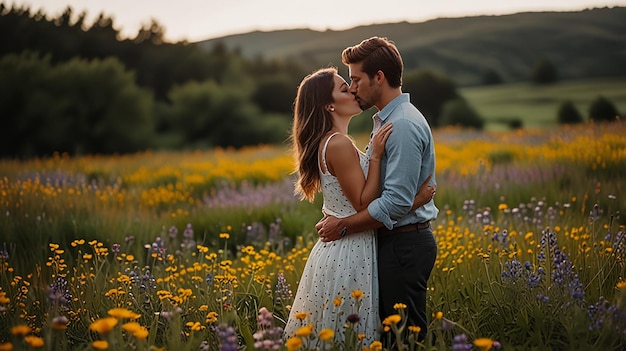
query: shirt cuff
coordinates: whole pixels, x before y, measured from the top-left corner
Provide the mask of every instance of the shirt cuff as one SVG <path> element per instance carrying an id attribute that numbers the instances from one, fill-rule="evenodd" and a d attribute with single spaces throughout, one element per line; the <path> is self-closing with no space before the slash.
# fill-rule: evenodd
<path id="1" fill-rule="evenodd" d="M 393 227 L 397 222 L 396 220 L 392 220 L 387 212 L 386 213 L 379 204 L 379 200 L 373 200 L 368 206 L 368 211 L 371 217 L 380 222 L 389 230 L 393 229 Z"/>

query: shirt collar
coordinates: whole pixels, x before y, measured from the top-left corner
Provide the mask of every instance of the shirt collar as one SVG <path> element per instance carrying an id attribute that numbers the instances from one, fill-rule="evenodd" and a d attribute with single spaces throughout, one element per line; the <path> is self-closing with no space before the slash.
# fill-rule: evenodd
<path id="1" fill-rule="evenodd" d="M 391 101 L 381 110 L 378 113 L 379 118 L 383 121 L 385 121 L 395 108 L 401 104 L 406 102 L 410 102 L 410 98 L 409 93 L 402 93 L 402 94 L 398 96 Z"/>

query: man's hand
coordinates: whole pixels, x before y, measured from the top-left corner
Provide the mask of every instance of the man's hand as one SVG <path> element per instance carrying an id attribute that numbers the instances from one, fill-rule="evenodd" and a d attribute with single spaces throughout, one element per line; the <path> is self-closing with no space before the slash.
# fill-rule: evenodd
<path id="1" fill-rule="evenodd" d="M 320 238 L 324 242 L 328 242 L 336 240 L 342 238 L 341 233 L 344 228 L 340 224 L 340 220 L 333 216 L 327 215 L 319 221 L 315 226 L 316 229 Z"/>

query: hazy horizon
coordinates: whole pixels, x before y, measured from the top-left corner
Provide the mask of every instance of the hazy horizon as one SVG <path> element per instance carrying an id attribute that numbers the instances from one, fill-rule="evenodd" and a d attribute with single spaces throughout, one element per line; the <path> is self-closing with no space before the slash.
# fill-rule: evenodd
<path id="1" fill-rule="evenodd" d="M 28 6 L 33 13 L 41 9 L 49 18 L 56 17 L 70 6 L 75 16 L 86 11 L 86 21 L 89 25 L 101 13 L 113 18 L 115 28 L 125 37 L 133 37 L 141 27 L 150 23 L 152 18 L 165 28 L 166 40 L 175 41 L 186 40 L 192 42 L 255 31 L 267 31 L 308 28 L 314 30 L 343 30 L 363 25 L 387 23 L 408 22 L 416 23 L 443 17 L 461 17 L 485 15 L 502 15 L 523 12 L 558 11 L 577 11 L 594 8 L 626 6 L 626 0 L 606 1 L 582 0 L 554 0 L 548 3 L 542 0 L 512 0 L 505 2 L 498 0 L 441 0 L 436 3 L 411 0 L 388 0 L 384 6 L 372 1 L 347 0 L 340 2 L 329 0 L 304 1 L 292 0 L 233 0 L 226 2 L 199 0 L 180 0 L 175 2 L 164 0 L 14 0 L 6 5 Z"/>

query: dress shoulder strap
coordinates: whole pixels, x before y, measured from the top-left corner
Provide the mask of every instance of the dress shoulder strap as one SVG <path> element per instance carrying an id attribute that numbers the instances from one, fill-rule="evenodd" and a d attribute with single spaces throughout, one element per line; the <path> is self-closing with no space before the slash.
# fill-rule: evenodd
<path id="1" fill-rule="evenodd" d="M 326 161 L 326 150 L 329 142 L 332 137 L 338 134 L 340 134 L 339 132 L 335 132 L 328 137 L 325 142 L 322 151 L 322 156 L 321 154 L 322 159 L 323 167 L 324 165 L 324 170 L 321 170 L 323 174 L 328 172 L 328 169 Z"/>

